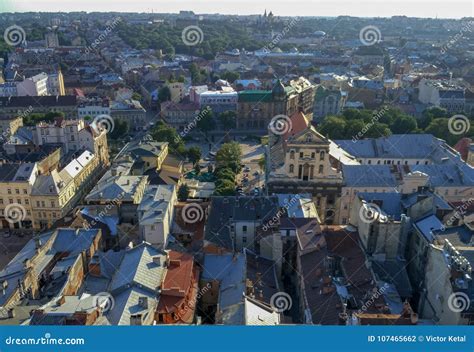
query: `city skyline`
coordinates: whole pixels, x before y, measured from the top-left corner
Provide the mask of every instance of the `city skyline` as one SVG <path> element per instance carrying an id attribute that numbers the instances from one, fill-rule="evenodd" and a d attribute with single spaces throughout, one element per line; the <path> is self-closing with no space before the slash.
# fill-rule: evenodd
<path id="1" fill-rule="evenodd" d="M 282 0 L 274 1 L 265 0 L 256 2 L 248 0 L 235 1 L 235 0 L 226 1 L 225 7 L 221 2 L 213 0 L 190 1 L 186 0 L 167 2 L 161 0 L 155 1 L 148 1 L 140 0 L 132 3 L 128 1 L 113 1 L 114 11 L 119 12 L 135 12 L 176 13 L 182 10 L 188 10 L 200 14 L 211 14 L 218 13 L 228 15 L 244 15 L 259 14 L 266 10 L 281 16 L 310 16 L 333 17 L 343 15 L 359 17 L 381 17 L 402 16 L 426 18 L 460 18 L 472 16 L 473 8 L 471 1 L 461 0 L 448 3 L 440 1 L 432 2 L 425 0 L 419 0 L 412 2 L 406 0 L 400 1 L 384 1 L 382 7 L 379 0 L 366 0 L 356 3 L 344 0 L 328 1 L 315 0 L 309 1 L 296 0 L 290 3 Z M 17 0 L 14 2 L 8 1 L 3 4 L 1 10 L 5 12 L 61 12 L 62 9 L 58 7 L 56 2 L 51 0 L 41 0 L 34 3 L 24 0 Z M 65 12 L 81 11 L 94 12 L 107 12 L 111 10 L 111 1 L 98 2 L 91 0 L 85 0 L 79 3 L 71 1 L 63 1 Z"/>

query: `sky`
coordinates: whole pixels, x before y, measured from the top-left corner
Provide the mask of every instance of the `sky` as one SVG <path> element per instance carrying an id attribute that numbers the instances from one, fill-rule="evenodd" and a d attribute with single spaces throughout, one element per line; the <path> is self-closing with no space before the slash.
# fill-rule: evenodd
<path id="1" fill-rule="evenodd" d="M 146 12 L 175 13 L 181 10 L 191 10 L 198 14 L 220 13 L 225 14 L 262 14 L 265 9 L 270 10 L 277 16 L 331 16 L 348 15 L 362 17 L 388 17 L 396 15 L 405 15 L 411 17 L 420 17 L 457 18 L 473 16 L 473 0 L 467 0 L 352 0 L 216 0 L 67 0 L 0 0 L 4 4 L 0 10 L 17 11 L 21 12 L 30 11 L 54 12 L 61 11 L 89 11 Z"/>

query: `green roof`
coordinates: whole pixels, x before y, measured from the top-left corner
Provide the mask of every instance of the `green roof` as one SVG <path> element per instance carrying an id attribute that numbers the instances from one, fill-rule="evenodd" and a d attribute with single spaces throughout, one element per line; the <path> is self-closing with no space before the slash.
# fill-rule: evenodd
<path id="1" fill-rule="evenodd" d="M 272 90 L 246 90 L 238 92 L 238 101 L 241 102 L 271 102 L 273 101 L 273 97 Z M 285 87 L 285 93 L 288 95 L 294 93 L 294 88 L 290 86 L 286 86 L 288 87 Z"/>
<path id="2" fill-rule="evenodd" d="M 245 91 L 240 91 L 238 94 L 238 101 L 241 102 L 269 102 L 273 101 L 273 97 L 272 92 L 271 90 L 243 90 Z"/>

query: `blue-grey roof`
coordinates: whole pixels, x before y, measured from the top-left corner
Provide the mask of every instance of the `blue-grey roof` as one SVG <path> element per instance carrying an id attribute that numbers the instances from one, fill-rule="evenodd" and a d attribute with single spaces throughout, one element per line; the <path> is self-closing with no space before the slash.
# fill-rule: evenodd
<path id="1" fill-rule="evenodd" d="M 393 174 L 391 173 L 389 165 L 342 165 L 342 171 L 345 185 L 351 187 L 397 187 L 397 182 Z"/>
<path id="2" fill-rule="evenodd" d="M 151 224 L 162 222 L 167 211 L 172 211 L 173 207 L 171 203 L 175 189 L 175 185 L 148 185 L 145 190 L 145 192 L 141 202 L 137 209 L 139 216 L 139 221 L 140 225 Z"/>
<path id="3" fill-rule="evenodd" d="M 414 227 L 427 239 L 429 243 L 433 242 L 435 238 L 435 232 L 440 231 L 445 227 L 438 218 L 434 215 L 430 215 L 414 223 Z"/>
<path id="4" fill-rule="evenodd" d="M 210 281 L 215 280 L 220 281 L 219 303 L 219 308 L 222 312 L 223 319 L 225 324 L 242 324 L 244 321 L 243 300 L 246 288 L 246 262 L 245 255 L 240 252 L 235 254 L 225 254 L 221 255 L 211 254 L 205 254 L 203 268 L 201 279 Z"/>
<path id="5" fill-rule="evenodd" d="M 114 293 L 115 290 L 120 290 L 124 287 L 128 287 L 134 285 L 150 290 L 152 292 L 156 292 L 162 281 L 163 276 L 166 270 L 165 266 L 166 258 L 166 253 L 160 251 L 145 243 L 143 243 L 131 249 L 126 251 L 120 265 L 114 275 L 110 287 L 110 292 Z M 155 257 L 160 257 L 160 264 L 155 263 L 153 259 Z"/>
<path id="6" fill-rule="evenodd" d="M 133 201 L 137 189 L 141 182 L 148 180 L 148 176 L 113 176 L 109 178 L 102 178 L 99 182 L 86 197 L 86 201 L 101 201 L 108 200 Z"/>
<path id="7" fill-rule="evenodd" d="M 390 136 L 371 139 L 362 139 L 355 142 L 352 140 L 335 140 L 334 142 L 350 154 L 358 158 L 366 158 L 421 159 L 434 159 L 433 162 L 441 162 L 442 157 L 455 158 L 459 158 L 454 151 L 449 148 L 443 140 L 437 138 L 430 134 L 395 134 Z"/>
<path id="8" fill-rule="evenodd" d="M 474 187 L 474 168 L 464 163 L 449 163 L 451 164 L 437 165 L 414 165 L 409 167 L 413 171 L 419 171 L 428 175 L 429 177 L 429 182 L 432 187 L 456 187 L 460 186 L 469 187 Z"/>
<path id="9" fill-rule="evenodd" d="M 94 239 L 97 235 L 99 231 L 98 229 L 57 229 L 58 233 L 56 237 L 52 247 L 55 251 L 60 252 L 67 252 L 71 255 L 76 254 L 88 249 L 91 245 Z"/>
<path id="10" fill-rule="evenodd" d="M 134 286 L 127 289 L 114 296 L 114 304 L 112 309 L 106 313 L 106 318 L 111 325 L 130 325 L 130 316 L 136 314 L 148 315 L 153 314 L 157 303 L 157 299 L 156 295 L 147 290 L 142 289 L 138 287 Z M 148 300 L 148 308 L 144 309 L 139 303 L 139 297 L 146 297 Z"/>
<path id="11" fill-rule="evenodd" d="M 215 196 L 211 198 L 209 214 L 205 231 L 205 240 L 209 241 L 221 247 L 234 250 L 234 242 L 230 230 L 230 225 L 235 222 L 242 221 L 254 221 L 263 223 L 275 215 L 278 210 L 278 198 L 275 196 L 260 196 L 256 197 L 246 196 L 239 197 L 233 196 L 225 197 L 219 196 Z"/>
<path id="12" fill-rule="evenodd" d="M 407 195 L 403 195 L 401 202 L 402 206 L 406 209 L 409 208 L 418 202 L 420 196 L 426 196 L 433 197 L 435 206 L 437 209 L 444 210 L 451 210 L 452 208 L 445 200 L 436 194 L 429 191 L 424 190 L 416 192 Z"/>

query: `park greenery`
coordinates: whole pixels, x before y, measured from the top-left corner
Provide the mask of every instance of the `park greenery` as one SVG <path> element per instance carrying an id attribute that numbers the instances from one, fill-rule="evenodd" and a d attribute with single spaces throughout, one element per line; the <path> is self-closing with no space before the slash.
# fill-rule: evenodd
<path id="1" fill-rule="evenodd" d="M 357 140 L 365 138 L 376 138 L 386 136 L 393 134 L 415 134 L 425 133 L 432 134 L 439 138 L 444 139 L 451 145 L 455 144 L 461 136 L 450 133 L 449 128 L 449 118 L 452 116 L 446 110 L 439 108 L 431 108 L 426 110 L 421 118 L 417 119 L 398 110 L 393 108 L 382 108 L 380 111 L 348 109 L 339 115 L 333 115 L 327 116 L 317 128 L 322 134 L 332 139 L 353 139 Z M 466 136 L 474 136 L 474 123 L 472 123 L 470 131 L 465 132 Z"/>
<path id="2" fill-rule="evenodd" d="M 235 179 L 241 168 L 241 161 L 242 153 L 240 145 L 234 141 L 229 143 L 224 143 L 218 151 L 216 155 L 216 169 L 213 174 L 217 177 L 215 194 L 223 196 L 231 195 L 235 195 Z"/>

